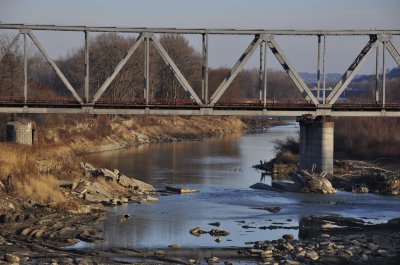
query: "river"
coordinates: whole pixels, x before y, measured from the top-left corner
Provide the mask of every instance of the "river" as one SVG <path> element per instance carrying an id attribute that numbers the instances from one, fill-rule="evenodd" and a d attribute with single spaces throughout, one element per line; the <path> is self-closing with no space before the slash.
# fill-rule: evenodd
<path id="1" fill-rule="evenodd" d="M 183 186 L 199 190 L 199 193 L 183 195 L 160 196 L 160 202 L 141 204 L 129 204 L 113 208 L 102 225 L 105 242 L 93 244 L 80 244 L 79 247 L 92 248 L 163 248 L 175 243 L 189 248 L 206 247 L 242 247 L 248 241 L 279 239 L 284 234 L 290 233 L 297 236 L 299 230 L 283 229 L 260 229 L 260 227 L 272 225 L 297 226 L 300 218 L 313 214 L 340 214 L 346 216 L 361 218 L 370 223 L 382 222 L 399 216 L 400 200 L 396 198 L 369 194 L 354 194 L 340 191 L 335 195 L 328 195 L 289 193 L 283 193 L 250 189 L 249 186 L 261 180 L 261 173 L 251 167 L 261 160 L 270 160 L 274 154 L 274 141 L 298 134 L 299 127 L 296 124 L 269 128 L 260 132 L 250 132 L 240 135 L 228 135 L 223 137 L 197 141 L 157 144 L 122 150 L 88 155 L 86 159 L 95 165 L 112 169 L 117 168 L 123 173 L 152 184 L 158 189 L 170 185 Z M 220 242 L 216 242 L 214 237 L 207 234 L 196 237 L 189 233 L 190 229 L 198 226 L 207 231 L 216 228 L 208 224 L 217 221 L 222 224 L 219 228 L 230 232 L 230 236 L 222 237 Z M 255 208 L 266 206 L 281 207 L 279 212 L 273 213 Z M 132 217 L 123 223 L 117 221 L 125 213 L 130 213 Z M 270 183 L 271 179 L 268 175 L 263 181 Z"/>

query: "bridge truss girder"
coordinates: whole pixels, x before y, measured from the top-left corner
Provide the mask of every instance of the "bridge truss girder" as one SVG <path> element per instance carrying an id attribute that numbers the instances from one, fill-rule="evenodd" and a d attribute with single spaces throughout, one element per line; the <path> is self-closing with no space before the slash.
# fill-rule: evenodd
<path id="1" fill-rule="evenodd" d="M 338 82 L 330 94 L 327 99 L 328 104 L 334 104 L 339 97 L 347 87 L 354 77 L 358 72 L 366 60 L 370 55 L 377 47 L 379 43 L 376 36 L 372 36 L 369 42 L 365 46 Z"/>
<path id="2" fill-rule="evenodd" d="M 63 83 L 83 109 L 94 107 L 98 101 L 139 46 L 144 43 L 145 47 L 144 70 L 144 97 L 149 105 L 149 44 L 151 43 L 169 67 L 184 90 L 188 92 L 193 100 L 202 108 L 211 109 L 227 91 L 229 86 L 242 69 L 258 47 L 260 47 L 260 84 L 264 83 L 264 106 L 266 106 L 267 75 L 266 68 L 266 48 L 268 47 L 306 100 L 311 103 L 318 109 L 326 110 L 332 107 L 364 63 L 374 50 L 378 50 L 380 43 L 384 44 L 382 49 L 389 52 L 396 62 L 400 65 L 400 52 L 391 40 L 392 35 L 400 35 L 400 31 L 363 30 L 359 31 L 329 31 L 263 30 L 239 30 L 179 29 L 167 29 L 88 27 L 59 26 L 23 25 L 14 25 L 0 24 L 0 29 L 18 29 L 19 31 L 8 46 L 3 54 L 0 54 L 0 62 L 4 56 L 18 40 L 20 36 L 24 35 L 24 74 L 25 78 L 24 91 L 25 103 L 27 99 L 28 94 L 27 77 L 26 38 L 29 37 L 55 71 Z M 273 37 L 283 35 L 318 36 L 318 92 L 319 90 L 319 69 L 320 37 L 324 36 L 324 55 L 326 48 L 326 36 L 361 35 L 369 36 L 370 40 L 361 51 L 325 100 L 325 81 L 324 85 L 324 97 L 321 101 L 319 94 L 316 98 L 310 89 L 293 66 L 284 52 Z M 68 31 L 85 32 L 85 100 L 82 99 L 62 72 L 33 33 L 33 30 Z M 113 72 L 100 87 L 91 99 L 89 95 L 89 47 L 88 36 L 90 32 L 121 32 L 140 33 L 138 38 L 115 68 Z M 201 98 L 197 95 L 193 88 L 165 49 L 154 35 L 160 33 L 195 34 L 201 34 L 203 38 L 202 53 L 202 87 Z M 238 60 L 224 78 L 210 98 L 208 96 L 208 38 L 210 34 L 223 35 L 253 35 L 254 38 Z M 383 107 L 385 103 L 385 91 L 384 84 L 385 74 L 382 75 L 383 83 Z M 325 69 L 325 60 L 323 60 L 323 69 Z M 264 47 L 264 58 L 262 56 Z M 264 66 L 261 65 L 264 59 Z M 323 74 L 325 80 L 325 70 Z"/>
<path id="3" fill-rule="evenodd" d="M 52 67 L 55 71 L 57 75 L 63 83 L 72 94 L 77 101 L 81 104 L 84 104 L 81 98 L 65 76 L 54 61 L 48 54 L 46 50 L 39 41 L 30 29 L 20 29 L 17 35 L 16 35 L 0 57 L 0 62 L 1 62 L 6 53 L 12 48 L 12 46 L 16 44 L 20 36 L 23 35 L 24 37 L 24 97 L 25 103 L 27 100 L 28 91 L 27 82 L 27 35 L 31 39 L 33 43 L 38 49 L 47 61 Z"/>
<path id="4" fill-rule="evenodd" d="M 305 99 L 310 101 L 316 106 L 318 105 L 318 101 L 317 99 L 312 93 L 310 89 L 306 84 L 294 67 L 278 44 L 273 38 L 272 36 L 268 36 L 270 37 L 266 38 L 267 45 L 270 49 L 278 61 L 296 86 L 302 94 L 303 95 Z"/>
<path id="5" fill-rule="evenodd" d="M 240 57 L 233 67 L 227 74 L 210 99 L 212 105 L 215 104 L 226 91 L 228 87 L 235 78 L 243 68 L 254 52 L 260 45 L 263 40 L 263 39 L 258 36 L 256 36 L 244 52 Z"/>

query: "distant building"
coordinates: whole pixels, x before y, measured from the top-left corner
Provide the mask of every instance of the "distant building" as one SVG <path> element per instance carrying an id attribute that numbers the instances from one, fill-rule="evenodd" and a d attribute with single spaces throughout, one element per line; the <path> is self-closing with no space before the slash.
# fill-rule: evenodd
<path id="1" fill-rule="evenodd" d="M 11 121 L 7 123 L 6 132 L 6 141 L 11 142 L 22 144 L 31 145 L 36 144 L 37 140 L 37 130 L 36 125 L 34 122 L 28 121 Z"/>

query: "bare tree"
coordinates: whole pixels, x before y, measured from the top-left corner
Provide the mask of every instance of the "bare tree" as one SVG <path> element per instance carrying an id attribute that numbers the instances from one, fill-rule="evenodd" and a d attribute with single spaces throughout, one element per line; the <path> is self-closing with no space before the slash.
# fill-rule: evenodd
<path id="1" fill-rule="evenodd" d="M 166 50 L 177 66 L 184 75 L 195 91 L 198 95 L 201 91 L 201 56 L 189 43 L 187 39 L 181 35 L 175 34 L 165 34 L 160 37 L 160 42 Z M 157 68 L 156 70 L 158 74 L 152 78 L 158 78 L 159 81 L 153 79 L 153 81 L 155 92 L 155 97 L 164 98 L 175 98 L 173 99 L 188 97 L 188 93 L 185 93 L 181 86 L 174 76 L 173 72 L 160 56 L 157 56 L 156 61 Z"/>
<path id="2" fill-rule="evenodd" d="M 7 51 L 6 49 L 10 44 L 13 38 L 11 35 L 4 34 L 3 36 L 0 36 L 0 44 L 1 54 L 3 57 L 0 63 L 0 96 L 21 97 L 23 94 L 22 90 L 23 86 L 23 50 L 18 41 Z"/>

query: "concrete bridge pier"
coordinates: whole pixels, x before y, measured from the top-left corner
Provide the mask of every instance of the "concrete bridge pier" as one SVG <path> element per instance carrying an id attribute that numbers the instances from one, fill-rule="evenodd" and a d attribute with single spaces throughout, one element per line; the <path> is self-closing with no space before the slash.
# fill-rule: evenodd
<path id="1" fill-rule="evenodd" d="M 313 170 L 317 172 L 324 172 L 333 173 L 334 140 L 334 122 L 332 117 L 328 116 L 318 116 L 314 118 L 310 115 L 303 115 L 297 119 L 300 125 L 300 168 L 303 169 Z"/>

